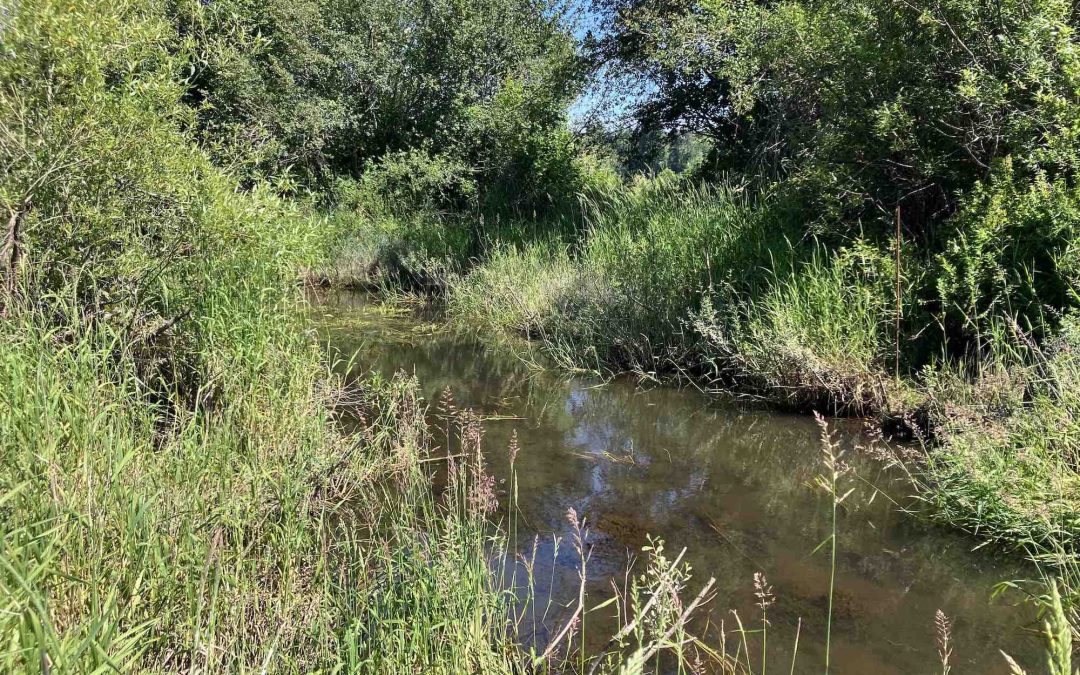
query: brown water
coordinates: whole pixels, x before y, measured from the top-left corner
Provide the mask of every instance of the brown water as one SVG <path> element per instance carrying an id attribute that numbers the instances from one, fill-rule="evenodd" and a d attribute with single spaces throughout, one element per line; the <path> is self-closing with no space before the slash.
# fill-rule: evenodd
<path id="1" fill-rule="evenodd" d="M 486 459 L 498 479 L 507 479 L 509 435 L 516 430 L 521 447 L 516 466 L 520 485 L 517 547 L 528 552 L 538 534 L 538 592 L 541 599 L 567 603 L 576 598 L 578 557 L 566 538 L 571 530 L 565 514 L 570 506 L 588 519 L 591 554 L 588 570 L 593 604 L 610 595 L 610 579 L 622 581 L 629 555 L 640 554 L 649 534 L 663 538 L 672 557 L 685 546 L 697 585 L 714 576 L 720 589 L 706 616 L 716 632 L 722 619 L 731 631 L 733 609 L 746 621 L 758 618 L 752 584 L 754 572 L 764 572 L 777 598 L 769 613 L 769 658 L 776 672 L 788 672 L 797 621 L 802 620 L 796 673 L 822 672 L 829 569 L 827 551 L 813 552 L 830 533 L 830 500 L 810 483 L 822 469 L 818 427 L 810 418 L 744 409 L 707 398 L 694 391 L 663 387 L 644 389 L 629 379 L 605 383 L 590 377 L 569 377 L 530 368 L 509 349 L 498 349 L 445 327 L 433 313 L 389 311 L 356 294 L 335 294 L 322 297 L 313 312 L 322 337 L 345 358 L 357 354 L 355 370 L 415 373 L 429 402 L 449 387 L 456 401 L 490 417 L 485 426 Z M 834 674 L 941 673 L 933 620 L 939 608 L 953 620 L 953 673 L 1008 673 L 1001 649 L 1035 671 L 1041 665 L 1033 612 L 1015 596 L 991 599 L 995 584 L 1024 572 L 983 552 L 972 552 L 973 540 L 928 526 L 901 511 L 888 497 L 906 504 L 907 487 L 900 477 L 854 447 L 868 443 L 856 422 L 834 421 L 857 473 L 856 488 L 838 519 L 838 561 L 831 656 Z M 566 615 L 556 605 L 534 637 L 541 645 Z M 556 548 L 553 535 L 565 540 Z"/>

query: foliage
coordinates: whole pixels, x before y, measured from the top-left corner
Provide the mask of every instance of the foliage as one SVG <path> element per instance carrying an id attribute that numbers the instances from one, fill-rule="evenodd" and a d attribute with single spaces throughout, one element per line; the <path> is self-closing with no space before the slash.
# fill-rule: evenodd
<path id="1" fill-rule="evenodd" d="M 178 251 L 179 244 L 201 243 L 195 235 L 201 224 L 197 210 L 206 183 L 197 177 L 210 167 L 187 149 L 171 147 L 180 137 L 176 129 L 190 114 L 175 102 L 181 91 L 174 77 L 180 64 L 168 53 L 175 45 L 167 26 L 142 4 L 119 3 L 115 10 L 87 2 L 72 11 L 44 1 L 8 10 L 12 23 L 5 27 L 4 46 L 11 56 L 0 61 L 2 121 L 0 180 L 5 215 L 23 213 L 19 244 L 36 267 L 46 290 L 54 292 L 70 282 L 91 306 L 105 307 L 135 296 L 135 276 L 158 260 L 175 259 L 180 271 L 191 258 Z M 194 174 L 195 180 L 169 182 L 178 174 Z M 148 302 L 160 306 L 165 300 L 158 294 Z M 143 292 L 161 288 L 150 279 Z M 86 26 L 93 26 L 94 37 L 85 37 Z M 93 279 L 79 273 L 94 269 Z"/>
<path id="2" fill-rule="evenodd" d="M 946 372 L 934 376 L 931 385 L 939 406 L 934 410 L 943 447 L 929 456 L 929 477 L 935 484 L 925 492 L 941 517 L 1011 547 L 1026 547 L 1031 554 L 1057 563 L 1075 554 L 1080 498 L 1080 432 L 1076 421 L 1080 403 L 1080 334 L 1075 316 L 1066 320 L 1061 334 L 1041 347 L 1022 334 L 1017 326 L 1005 327 L 987 338 L 993 359 L 983 359 L 975 386 L 964 385 L 962 374 Z"/>
<path id="3" fill-rule="evenodd" d="M 787 212 L 781 203 L 753 206 L 738 190 L 692 185 L 669 174 L 615 192 L 587 209 L 588 233 L 572 247 L 545 242 L 517 247 L 498 247 L 484 262 L 466 275 L 450 280 L 450 310 L 490 328 L 515 331 L 542 340 L 548 352 L 563 364 L 600 370 L 631 369 L 656 375 L 688 367 L 696 369 L 706 357 L 700 350 L 701 333 L 690 324 L 703 296 L 720 296 L 731 311 L 761 288 L 771 287 L 770 269 L 781 269 L 803 251 L 791 248 L 785 238 Z"/>
<path id="4" fill-rule="evenodd" d="M 955 219 L 957 234 L 950 239 L 939 259 L 940 270 L 936 276 L 939 295 L 944 306 L 944 315 L 951 323 L 949 334 L 979 340 L 998 316 L 1013 317 L 1041 337 L 1052 331 L 1062 313 L 1080 305 L 1080 194 L 1062 178 L 1052 180 L 1041 170 L 1030 183 L 1017 179 L 1009 161 L 988 183 L 979 185 Z"/>
<path id="5" fill-rule="evenodd" d="M 0 669 L 7 673 L 87 672 L 238 671 L 456 672 L 462 663 L 511 671 L 503 597 L 492 586 L 486 556 L 488 525 L 481 516 L 439 506 L 417 459 L 427 446 L 426 428 L 413 383 L 403 380 L 354 386 L 348 399 L 299 322 L 296 268 L 310 262 L 317 239 L 299 213 L 261 187 L 243 193 L 193 144 L 180 76 L 185 54 L 160 5 L 148 2 L 30 0 L 2 8 L 4 56 L 0 61 L 1 198 L 13 217 L 5 235 L 0 344 Z M 352 435 L 338 431 L 342 411 L 357 417 Z M 463 466 L 462 481 L 476 475 Z"/>
<path id="6" fill-rule="evenodd" d="M 420 150 L 410 150 L 383 156 L 366 171 L 357 185 L 344 179 L 339 186 L 337 200 L 339 206 L 353 209 L 364 208 L 374 212 L 385 211 L 402 215 L 418 212 L 447 216 L 475 212 L 477 207 L 477 185 L 471 168 L 456 158 L 444 155 L 434 156 Z"/>
<path id="7" fill-rule="evenodd" d="M 756 3 L 686 0 L 656 3 L 633 0 L 599 0 L 612 29 L 600 46 L 602 54 L 654 83 L 658 92 L 640 103 L 641 118 L 667 128 L 690 129 L 712 137 L 727 166 L 753 174 L 786 178 L 813 207 L 812 215 L 835 228 L 882 221 L 886 228 L 895 205 L 903 207 L 907 229 L 920 241 L 933 241 L 942 223 L 958 206 L 958 198 L 978 181 L 986 179 L 997 161 L 1011 156 L 1017 176 L 1026 181 L 1039 169 L 1053 177 L 1071 176 L 1076 167 L 1077 45 L 1072 4 L 1060 0 L 990 3 L 968 0 Z"/>
<path id="8" fill-rule="evenodd" d="M 248 165 L 258 175 L 277 175 L 291 168 L 304 183 L 328 186 L 337 175 L 358 177 L 370 163 L 384 155 L 428 146 L 477 168 L 488 178 L 499 177 L 508 163 L 525 161 L 523 142 L 538 143 L 557 137 L 563 109 L 575 92 L 579 68 L 568 37 L 547 0 L 489 0 L 406 3 L 384 0 L 349 0 L 254 3 L 247 0 L 179 1 L 173 12 L 180 33 L 195 37 L 191 101 L 199 112 L 199 122 L 220 160 Z"/>
<path id="9" fill-rule="evenodd" d="M 790 251 L 794 263 L 787 272 L 776 272 L 762 291 L 746 295 L 722 294 L 714 300 L 709 297 L 693 321 L 694 328 L 703 337 L 702 358 L 714 368 L 716 378 L 735 382 L 740 389 L 757 393 L 793 409 L 861 414 L 884 409 L 888 400 L 880 380 L 885 370 L 889 331 L 884 322 L 890 316 L 888 261 L 877 258 L 873 247 L 855 246 L 833 255 L 816 246 L 808 252 Z"/>
<path id="10" fill-rule="evenodd" d="M 477 448 L 437 502 L 420 462 L 429 442 L 414 385 L 407 382 L 357 384 L 348 400 L 300 329 L 295 271 L 448 292 L 454 314 L 537 338 L 566 366 L 689 376 L 716 388 L 734 386 L 791 407 L 863 412 L 883 409 L 887 351 L 902 344 L 891 321 L 920 336 L 934 323 L 975 362 L 922 371 L 922 383 L 941 443 L 926 459 L 926 498 L 949 520 L 997 541 L 1072 551 L 1077 530 L 1078 287 L 1077 56 L 1072 6 L 1060 0 L 989 4 L 973 0 L 743 3 L 706 0 L 600 0 L 614 27 L 600 51 L 657 85 L 640 109 L 643 127 L 619 142 L 706 137 L 716 142 L 695 176 L 733 181 L 700 186 L 665 172 L 623 185 L 612 162 L 566 128 L 567 109 L 586 71 L 559 5 L 543 0 L 270 0 L 20 0 L 0 0 L 0 314 L 0 628 L 2 669 L 14 671 L 205 670 L 527 671 L 546 659 L 526 659 L 508 620 L 513 605 L 489 570 L 491 548 L 503 545 L 482 508 L 494 498 Z M 679 597 L 687 578 L 660 550 L 625 615 L 667 587 L 654 636 L 639 628 L 631 666 L 640 669 L 675 634 L 680 668 L 687 639 Z M 306 190 L 334 209 L 323 218 L 304 213 Z M 319 271 L 334 248 L 348 270 Z M 355 434 L 337 429 L 343 408 L 355 416 Z M 892 238 L 893 206 L 903 213 L 903 233 Z M 1055 650 L 1067 654 L 1061 621 L 1055 621 Z M 669 162 L 685 170 L 689 161 L 673 144 Z M 906 364 L 925 364 L 913 347 Z"/>
<path id="11" fill-rule="evenodd" d="M 213 330 L 221 316 L 259 305 L 280 306 L 287 296 L 278 284 L 311 250 L 308 231 L 287 224 L 298 215 L 262 187 L 249 195 L 237 194 L 234 184 L 193 147 L 185 131 L 192 115 L 180 101 L 183 43 L 177 40 L 160 7 L 144 2 L 103 3 L 92 0 L 61 5 L 44 0 L 20 3 L 3 37 L 9 57 L 0 61 L 0 198 L 11 217 L 6 235 L 5 312 L 29 306 L 61 343 L 77 338 L 81 327 L 108 326 L 137 351 L 141 378 L 163 392 L 183 393 L 178 405 L 186 405 L 227 364 L 210 360 L 208 349 L 222 340 L 247 336 L 253 347 L 266 339 L 250 322 L 235 321 L 222 336 Z M 248 284 L 256 290 L 249 294 L 231 292 Z"/>
<path id="12" fill-rule="evenodd" d="M 800 205 L 804 227 L 798 238 L 813 236 L 834 252 L 858 240 L 877 248 L 883 257 L 901 246 L 908 268 L 920 273 L 903 284 L 916 297 L 908 298 L 902 331 L 918 338 L 905 342 L 905 362 L 919 368 L 943 353 L 953 356 L 986 349 L 985 336 L 996 321 L 1017 319 L 1040 339 L 1052 334 L 1062 315 L 1076 308 L 1076 128 L 1080 115 L 1077 22 L 1071 3 L 1058 1 L 988 3 L 969 0 L 750 3 L 721 0 L 674 0 L 658 3 L 629 0 L 596 0 L 607 30 L 592 43 L 593 53 L 607 68 L 642 79 L 652 87 L 637 100 L 638 135 L 693 132 L 713 140 L 713 149 L 698 170 L 702 178 L 745 181 L 755 189 L 785 193 Z"/>
<path id="13" fill-rule="evenodd" d="M 709 149 L 708 141 L 692 133 L 679 134 L 670 136 L 659 130 L 647 127 L 642 127 L 631 132 L 620 130 L 613 134 L 606 134 L 604 141 L 613 145 L 618 158 L 620 173 L 628 178 L 638 174 L 656 175 L 666 170 L 679 174 L 700 170 L 705 155 Z"/>

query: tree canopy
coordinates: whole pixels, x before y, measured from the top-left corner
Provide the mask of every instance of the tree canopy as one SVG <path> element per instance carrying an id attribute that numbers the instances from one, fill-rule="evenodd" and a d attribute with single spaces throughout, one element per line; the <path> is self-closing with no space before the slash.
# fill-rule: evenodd
<path id="1" fill-rule="evenodd" d="M 988 2 L 984 0 L 785 0 L 781 2 L 750 2 L 738 0 L 596 0 L 611 29 L 597 44 L 597 54 L 654 83 L 657 93 L 641 101 L 636 111 L 643 126 L 695 131 L 716 141 L 713 160 L 717 166 L 785 180 L 813 204 L 820 219 L 851 224 L 890 221 L 894 206 L 901 204 L 909 232 L 933 240 L 937 225 L 957 211 L 961 199 L 977 184 L 997 177 L 1006 158 L 1011 160 L 1010 180 L 1032 180 L 1036 174 L 1071 178 L 1077 167 L 1077 133 L 1080 128 L 1080 66 L 1074 3 L 1058 0 Z"/>

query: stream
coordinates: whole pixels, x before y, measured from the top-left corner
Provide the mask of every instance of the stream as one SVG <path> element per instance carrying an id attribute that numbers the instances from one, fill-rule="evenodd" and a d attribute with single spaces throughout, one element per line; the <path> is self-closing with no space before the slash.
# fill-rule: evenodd
<path id="1" fill-rule="evenodd" d="M 529 367 L 512 349 L 494 346 L 448 327 L 436 311 L 389 309 L 356 292 L 320 292 L 311 312 L 319 337 L 346 360 L 356 353 L 354 369 L 391 375 L 400 370 L 417 376 L 425 399 L 432 403 L 449 387 L 456 403 L 485 414 L 484 457 L 504 492 L 509 469 L 508 449 L 513 431 L 519 439 L 517 549 L 530 555 L 536 545 L 536 593 L 542 608 L 550 599 L 552 607 L 530 639 L 542 647 L 570 613 L 562 607 L 576 600 L 579 562 L 566 513 L 572 507 L 587 520 L 591 553 L 588 563 L 590 606 L 610 597 L 612 580 L 622 585 L 629 556 L 641 557 L 650 535 L 664 539 L 665 554 L 673 559 L 683 547 L 694 574 L 686 592 L 691 598 L 710 576 L 717 579 L 717 594 L 697 623 L 717 643 L 722 621 L 733 650 L 734 610 L 748 626 L 761 627 L 753 583 L 754 572 L 763 572 L 776 598 L 768 613 L 769 672 L 789 672 L 796 630 L 800 625 L 796 673 L 821 673 L 823 664 L 830 564 L 827 546 L 815 551 L 831 532 L 831 500 L 813 481 L 823 470 L 819 428 L 812 418 L 747 408 L 684 389 L 662 386 L 645 388 L 629 377 L 610 381 Z M 836 587 L 831 652 L 833 674 L 941 673 L 934 613 L 940 609 L 952 620 L 952 673 L 1009 673 L 1001 649 L 1035 672 L 1043 666 L 1034 611 L 1014 593 L 992 598 L 996 583 L 1031 573 L 1019 565 L 973 549 L 975 540 L 927 524 L 901 510 L 912 490 L 902 475 L 861 448 L 873 445 L 857 420 L 831 420 L 856 475 L 847 479 L 854 489 L 839 514 Z M 756 668 L 761 648 L 756 635 L 749 641 Z"/>

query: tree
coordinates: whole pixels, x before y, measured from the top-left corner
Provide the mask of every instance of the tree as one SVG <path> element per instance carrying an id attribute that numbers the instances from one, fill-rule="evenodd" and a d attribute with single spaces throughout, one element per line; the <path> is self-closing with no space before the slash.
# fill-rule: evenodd
<path id="1" fill-rule="evenodd" d="M 543 134 L 562 127 L 564 110 L 575 94 L 580 75 L 573 43 L 548 0 L 425 0 L 416 3 L 393 0 L 211 0 L 180 0 L 174 12 L 180 33 L 194 35 L 199 45 L 190 101 L 200 110 L 200 123 L 222 162 L 240 164 L 257 173 L 276 174 L 291 168 L 305 183 L 326 185 L 334 174 L 358 176 L 375 158 L 423 147 L 437 154 L 452 154 L 487 167 L 493 163 L 491 142 L 509 142 L 526 131 Z M 507 116 L 513 113 L 515 132 L 506 130 Z"/>
<path id="2" fill-rule="evenodd" d="M 1074 175 L 1076 169 L 1080 79 L 1074 8 L 1067 1 L 895 0 L 749 2 L 742 0 L 597 0 L 608 19 L 609 34 L 596 45 L 599 55 L 654 81 L 657 93 L 639 104 L 641 122 L 670 129 L 690 129 L 714 139 L 719 162 L 760 178 L 781 178 L 807 202 L 818 221 L 840 234 L 878 224 L 886 232 L 897 204 L 903 208 L 906 231 L 922 242 L 941 243 L 949 233 L 939 231 L 977 182 L 990 180 L 999 161 L 1012 157 L 1011 180 L 1030 180 L 1041 170 L 1053 177 Z"/>

